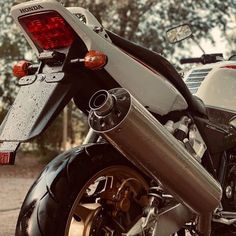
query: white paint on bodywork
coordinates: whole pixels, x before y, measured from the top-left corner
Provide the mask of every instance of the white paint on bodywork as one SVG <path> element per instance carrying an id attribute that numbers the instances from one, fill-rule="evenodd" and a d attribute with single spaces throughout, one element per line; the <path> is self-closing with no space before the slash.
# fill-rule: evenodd
<path id="1" fill-rule="evenodd" d="M 232 111 L 236 113 L 236 69 L 225 68 L 225 66 L 232 66 L 232 65 L 236 66 L 236 61 L 225 61 L 198 67 L 193 69 L 203 69 L 212 68 L 212 69 L 205 78 L 198 89 L 197 93 L 195 95 L 202 99 L 206 106 L 215 107 Z"/>

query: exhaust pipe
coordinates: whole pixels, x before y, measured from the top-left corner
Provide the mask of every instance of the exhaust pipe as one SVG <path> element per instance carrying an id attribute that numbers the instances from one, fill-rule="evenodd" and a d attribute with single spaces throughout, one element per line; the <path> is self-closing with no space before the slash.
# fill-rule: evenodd
<path id="1" fill-rule="evenodd" d="M 200 215 L 210 215 L 219 204 L 222 196 L 222 190 L 219 184 L 204 168 L 200 163 L 196 161 L 176 139 L 167 131 L 165 127 L 154 118 L 146 108 L 142 105 L 126 90 L 122 88 L 117 88 L 109 91 L 101 90 L 94 94 L 90 100 L 90 106 L 91 110 L 89 116 L 89 125 L 94 131 L 104 135 L 106 139 L 128 159 L 147 173 L 157 181 L 160 181 L 175 198 Z"/>

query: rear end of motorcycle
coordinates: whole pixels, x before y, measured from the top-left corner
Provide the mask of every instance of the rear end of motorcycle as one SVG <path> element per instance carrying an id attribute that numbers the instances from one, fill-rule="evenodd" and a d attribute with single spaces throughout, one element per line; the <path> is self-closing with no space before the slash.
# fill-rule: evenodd
<path id="1" fill-rule="evenodd" d="M 17 223 L 16 235 L 105 235 L 160 235 L 165 236 L 173 234 L 185 235 L 187 230 L 193 234 L 210 235 L 212 216 L 219 208 L 222 194 L 221 186 L 206 170 L 184 145 L 175 138 L 168 127 L 159 122 L 148 110 L 161 116 L 168 115 L 173 110 L 180 111 L 188 109 L 188 104 L 178 91 L 162 76 L 154 72 L 112 44 L 108 34 L 90 13 L 80 8 L 72 8 L 68 10 L 55 1 L 33 1 L 15 6 L 12 10 L 12 15 L 21 28 L 25 36 L 38 56 L 40 62 L 38 66 L 17 66 L 16 74 L 22 71 L 29 74 L 19 80 L 20 90 L 14 103 L 0 127 L 0 159 L 2 164 L 12 164 L 19 144 L 28 141 L 43 132 L 68 102 L 73 98 L 79 108 L 87 115 L 90 109 L 89 122 L 93 130 L 89 143 L 61 154 L 48 164 L 31 188 L 23 204 Z M 177 124 L 184 130 L 190 120 L 185 117 Z M 157 87 L 153 94 L 150 88 Z"/>

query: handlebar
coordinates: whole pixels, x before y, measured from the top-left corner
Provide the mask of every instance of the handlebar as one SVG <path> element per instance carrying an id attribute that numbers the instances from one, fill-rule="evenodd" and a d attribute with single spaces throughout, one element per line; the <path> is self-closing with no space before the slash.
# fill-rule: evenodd
<path id="1" fill-rule="evenodd" d="M 216 54 L 204 54 L 200 57 L 192 58 L 184 58 L 180 59 L 180 63 L 182 64 L 191 63 L 199 63 L 206 64 L 213 63 L 225 60 L 223 58 L 223 54 L 218 53 Z"/>
<path id="2" fill-rule="evenodd" d="M 182 64 L 191 63 L 201 63 L 202 61 L 201 57 L 197 57 L 195 58 L 184 58 L 180 59 L 180 63 Z"/>

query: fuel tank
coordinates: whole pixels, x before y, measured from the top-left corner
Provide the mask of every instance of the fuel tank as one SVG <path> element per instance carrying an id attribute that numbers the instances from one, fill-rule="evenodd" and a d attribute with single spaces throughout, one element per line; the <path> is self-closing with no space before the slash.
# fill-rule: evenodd
<path id="1" fill-rule="evenodd" d="M 198 97 L 203 101 L 207 108 L 209 119 L 217 123 L 228 125 L 230 119 L 236 115 L 236 95 L 235 91 L 236 87 L 236 61 L 225 61 L 203 65 L 197 67 L 193 69 L 188 73 L 186 75 L 184 79 L 190 91 Z"/>

